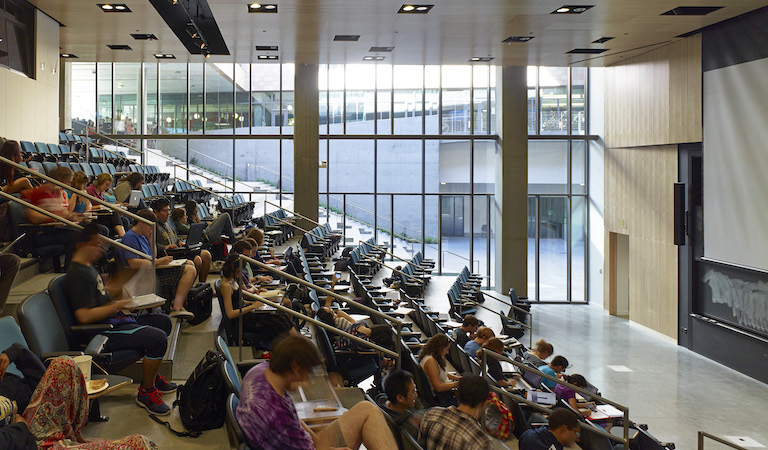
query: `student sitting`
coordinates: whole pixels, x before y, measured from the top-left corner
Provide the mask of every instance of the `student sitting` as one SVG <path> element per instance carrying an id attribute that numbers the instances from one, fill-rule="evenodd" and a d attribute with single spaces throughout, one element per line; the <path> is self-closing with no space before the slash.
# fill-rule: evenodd
<path id="1" fill-rule="evenodd" d="M 559 355 L 553 358 L 550 364 L 538 367 L 538 370 L 549 375 L 553 377 L 561 378 L 563 377 L 562 373 L 565 371 L 569 364 L 568 360 L 564 357 Z M 542 383 L 551 389 L 555 389 L 557 383 L 551 380 L 542 377 Z"/>
<path id="2" fill-rule="evenodd" d="M 586 410 L 582 413 L 585 417 L 590 415 L 591 411 L 587 408 L 595 404 L 590 402 L 582 402 L 580 403 L 576 400 L 575 391 L 565 385 L 557 384 L 554 391 L 558 400 L 566 401 L 574 410 L 578 411 L 582 409 Z M 567 382 L 583 389 L 587 387 L 587 381 L 581 374 L 574 374 L 572 375 L 564 375 L 563 380 Z"/>
<path id="3" fill-rule="evenodd" d="M 70 267 L 63 280 L 63 291 L 78 324 L 111 323 L 113 328 L 102 333 L 109 338 L 104 348 L 105 353 L 125 349 L 133 349 L 143 354 L 143 379 L 137 395 L 136 402 L 153 414 L 166 415 L 170 413 L 170 409 L 162 400 L 162 394 L 175 392 L 176 385 L 157 373 L 166 351 L 168 335 L 172 327 L 168 315 L 147 313 L 136 316 L 126 316 L 121 313 L 130 299 L 120 300 L 114 300 L 107 289 L 113 290 L 115 299 L 120 299 L 122 286 L 104 286 L 101 277 L 92 264 L 103 257 L 103 245 L 95 227 L 87 224 L 77 237 L 75 250 Z"/>
<path id="4" fill-rule="evenodd" d="M 208 243 L 219 242 L 221 239 L 222 235 L 227 236 L 232 241 L 236 240 L 232 220 L 229 213 L 223 212 L 217 216 L 214 220 L 210 222 L 204 231 L 204 242 Z M 198 223 L 202 223 L 197 214 L 197 204 L 194 200 L 190 200 L 184 205 L 187 212 L 187 220 L 189 224 Z M 190 214 L 190 211 L 194 211 L 194 214 Z"/>
<path id="5" fill-rule="evenodd" d="M 33 188 L 29 178 L 22 172 L 5 163 L 0 163 L 0 182 L 3 192 L 10 194 L 19 193 Z M 0 156 L 4 157 L 18 164 L 22 161 L 21 157 L 20 146 L 17 141 L 10 140 L 3 143 L 0 147 Z"/>
<path id="6" fill-rule="evenodd" d="M 418 442 L 425 450 L 454 450 L 477 449 L 491 449 L 493 444 L 490 437 L 478 422 L 487 405 L 490 390 L 487 382 L 477 375 L 465 374 L 459 382 L 457 393 L 458 407 L 452 406 L 447 408 L 439 407 L 432 408 L 425 414 L 420 427 Z"/>
<path id="7" fill-rule="evenodd" d="M 398 426 L 404 429 L 414 438 L 418 438 L 418 434 L 421 421 L 421 417 L 414 414 L 414 410 L 418 396 L 413 376 L 410 372 L 402 370 L 396 370 L 387 375 L 383 380 L 383 389 L 387 399 L 379 404 L 393 419 Z"/>
<path id="8" fill-rule="evenodd" d="M 165 198 L 160 198 L 153 203 L 153 210 L 157 220 L 156 224 L 158 234 L 156 238 L 158 247 L 158 255 L 164 255 L 167 250 L 175 249 L 184 246 L 184 242 L 180 240 L 176 232 L 168 223 L 171 211 L 169 201 Z M 211 254 L 206 250 L 200 250 L 195 252 L 191 252 L 187 255 L 188 259 L 192 260 L 199 277 L 199 282 L 205 282 L 210 268 L 211 260 Z"/>
<path id="9" fill-rule="evenodd" d="M 468 341 L 475 339 L 475 335 L 480 325 L 480 322 L 474 315 L 470 314 L 464 317 L 461 327 L 454 330 L 453 335 L 454 339 L 458 345 L 463 349 Z"/>
<path id="10" fill-rule="evenodd" d="M 298 417 L 294 404 L 286 392 L 295 390 L 300 383 L 308 381 L 310 373 L 323 362 L 317 347 L 308 339 L 299 335 L 288 335 L 273 345 L 270 361 L 258 364 L 244 376 L 236 417 L 248 441 L 267 450 L 300 449 L 359 448 L 362 443 L 369 450 L 391 450 L 398 447 L 379 408 L 367 401 L 358 403 L 329 425 L 316 434 Z"/>
<path id="11" fill-rule="evenodd" d="M 468 341 L 463 347 L 467 354 L 473 357 L 476 357 L 477 353 L 487 341 L 495 336 L 493 330 L 487 327 L 480 327 L 477 331 L 475 339 Z"/>
<path id="12" fill-rule="evenodd" d="M 264 291 L 260 288 L 256 285 L 263 283 L 271 283 L 274 279 L 268 275 L 254 275 L 251 264 L 247 262 L 243 264 L 244 268 L 242 275 L 242 281 L 244 289 L 249 292 Z M 252 258 L 253 258 L 254 249 L 249 240 L 239 240 L 232 247 L 232 252 Z"/>
<path id="13" fill-rule="evenodd" d="M 190 225 L 188 224 L 186 212 L 184 208 L 174 208 L 171 214 L 170 219 L 178 234 L 183 235 L 189 235 Z"/>
<path id="14" fill-rule="evenodd" d="M 544 360 L 553 355 L 553 348 L 552 344 L 540 338 L 535 344 L 533 349 L 528 350 L 524 355 L 523 363 L 531 365 L 535 367 L 540 367 L 548 364 Z"/>
<path id="15" fill-rule="evenodd" d="M 275 338 L 287 332 L 297 333 L 290 318 L 285 314 L 280 312 L 266 313 L 251 312 L 264 308 L 263 303 L 243 299 L 241 293 L 241 274 L 239 255 L 235 253 L 229 255 L 222 266 L 222 275 L 219 295 L 224 309 L 222 313 L 226 315 L 232 325 L 234 334 L 239 335 L 240 316 L 242 316 L 243 334 L 247 333 L 255 343 L 264 348 L 269 348 Z"/>
<path id="16" fill-rule="evenodd" d="M 194 314 L 188 311 L 184 307 L 189 291 L 193 285 L 196 277 L 196 271 L 191 263 L 176 266 L 156 269 L 156 287 L 177 287 L 170 316 L 179 318 L 183 320 L 190 320 L 194 318 Z M 135 225 L 126 233 L 122 240 L 123 244 L 148 255 L 153 253 L 149 241 L 152 235 L 153 226 L 136 220 Z M 124 266 L 134 270 L 152 267 L 153 262 L 121 248 L 119 252 L 119 259 Z M 156 222 L 156 216 L 151 210 L 141 210 L 137 215 L 149 221 Z M 165 256 L 156 259 L 155 263 L 160 266 L 170 264 L 173 260 L 172 256 Z"/>
<path id="17" fill-rule="evenodd" d="M 113 178 L 109 173 L 105 172 L 97 176 L 95 180 L 85 189 L 86 193 L 103 201 L 111 203 L 116 203 L 115 197 L 107 192 L 112 184 Z M 111 218 L 113 228 L 118 236 L 122 237 L 124 234 L 126 229 L 129 229 L 131 225 L 131 221 L 125 216 L 115 213 L 118 217 L 120 222 L 116 223 L 115 219 Z M 100 205 L 93 205 L 94 210 L 100 208 Z M 99 219 L 103 221 L 107 219 Z"/>
<path id="18" fill-rule="evenodd" d="M 0 356 L 0 396 L 16 401 L 19 411 L 23 411 L 27 406 L 34 390 L 45 372 L 45 367 L 37 356 L 24 346 L 19 344 L 12 344 L 9 348 L 5 349 Z M 23 374 L 23 378 L 11 373 L 5 373 L 11 363 L 15 364 L 17 369 Z"/>
<path id="19" fill-rule="evenodd" d="M 438 403 L 443 406 L 455 405 L 455 397 L 453 394 L 453 390 L 458 387 L 458 380 L 462 377 L 447 373 L 446 368 L 447 363 L 446 358 L 450 348 L 450 342 L 448 338 L 445 334 L 439 333 L 429 339 L 422 349 L 418 356 L 419 362 L 428 377 Z"/>
<path id="20" fill-rule="evenodd" d="M 264 246 L 265 241 L 265 237 L 264 233 L 261 229 L 254 227 L 248 233 L 246 237 L 255 240 L 256 242 L 255 248 L 257 249 L 257 257 L 254 258 L 266 264 L 280 265 L 280 261 L 274 257 L 274 254 L 268 258 L 263 258 L 258 254 L 258 250 Z"/>
<path id="21" fill-rule="evenodd" d="M 562 450 L 567 447 L 571 447 L 575 445 L 579 436 L 579 430 L 578 417 L 571 411 L 565 408 L 554 408 L 548 419 L 548 427 L 543 427 L 526 430 L 520 437 L 519 444 L 519 450 Z"/>
<path id="22" fill-rule="evenodd" d="M 141 190 L 141 187 L 144 183 L 144 175 L 140 173 L 134 172 L 129 174 L 121 180 L 113 190 L 113 194 L 116 200 L 116 203 L 123 203 L 127 205 L 128 200 L 129 201 L 132 190 Z M 135 213 L 140 210 L 147 209 L 146 203 L 141 199 L 136 207 L 128 207 L 128 211 Z"/>
<path id="23" fill-rule="evenodd" d="M 99 204 L 93 205 L 89 199 L 78 194 L 73 190 L 67 190 L 69 206 L 69 211 L 80 214 L 85 214 L 102 207 Z M 113 228 L 117 236 L 123 236 L 125 232 L 119 215 L 114 211 L 111 215 L 99 216 L 94 222 L 101 226 L 100 231 L 102 235 L 109 236 L 109 229 Z M 85 191 L 85 184 L 87 184 L 88 178 L 82 170 L 74 173 L 71 185 L 75 190 Z"/>
<path id="24" fill-rule="evenodd" d="M 516 380 L 506 378 L 503 372 L 500 361 L 492 357 L 488 356 L 487 359 L 488 373 L 496 380 L 496 384 L 501 387 L 512 387 L 516 385 Z M 493 337 L 484 345 L 484 347 L 498 354 L 504 355 L 505 346 L 501 339 Z M 482 361 L 482 349 L 477 352 L 478 360 Z"/>

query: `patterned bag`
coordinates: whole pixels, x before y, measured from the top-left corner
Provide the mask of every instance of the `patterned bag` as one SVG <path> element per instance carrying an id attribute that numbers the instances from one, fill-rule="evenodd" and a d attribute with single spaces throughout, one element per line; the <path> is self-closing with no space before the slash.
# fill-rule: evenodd
<path id="1" fill-rule="evenodd" d="M 505 441 L 509 438 L 510 433 L 514 426 L 514 420 L 511 412 L 507 406 L 499 398 L 496 393 L 492 392 L 489 395 L 490 404 L 486 408 L 484 425 L 489 434 L 495 437 Z"/>

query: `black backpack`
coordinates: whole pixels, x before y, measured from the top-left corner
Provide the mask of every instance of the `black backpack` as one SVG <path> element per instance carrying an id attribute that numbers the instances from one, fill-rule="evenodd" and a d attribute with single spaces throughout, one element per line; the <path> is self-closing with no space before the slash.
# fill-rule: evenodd
<path id="1" fill-rule="evenodd" d="M 179 408 L 179 414 L 183 425 L 189 432 L 179 432 L 170 427 L 169 423 L 161 420 L 153 415 L 149 415 L 153 420 L 168 427 L 173 434 L 182 437 L 199 437 L 203 431 L 223 427 L 226 415 L 226 401 L 228 392 L 223 375 L 222 366 L 225 360 L 223 356 L 216 352 L 209 350 L 197 366 L 185 384 L 178 386 L 176 399 L 172 405 Z"/>

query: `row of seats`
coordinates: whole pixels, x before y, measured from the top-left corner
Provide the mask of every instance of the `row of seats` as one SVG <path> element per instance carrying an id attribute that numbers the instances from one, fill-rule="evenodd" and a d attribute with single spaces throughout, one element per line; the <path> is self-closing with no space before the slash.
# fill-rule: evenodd
<path id="1" fill-rule="evenodd" d="M 245 224 L 250 222 L 253 216 L 255 202 L 246 201 L 241 194 L 236 194 L 232 196 L 226 196 L 223 198 L 218 198 L 218 207 L 220 212 L 228 212 L 232 216 L 233 224 L 236 226 Z"/>
<path id="2" fill-rule="evenodd" d="M 326 223 L 325 225 L 319 225 L 305 233 L 301 239 L 301 247 L 311 253 L 317 254 L 323 258 L 329 257 L 339 249 L 341 235 L 331 229 L 330 224 Z"/>
<path id="3" fill-rule="evenodd" d="M 210 201 L 212 194 L 208 192 L 201 190 L 202 186 L 200 180 L 192 180 L 191 182 L 184 180 L 176 179 L 173 184 L 173 192 L 179 202 L 184 203 L 190 200 L 193 200 L 199 203 Z"/>
<path id="4" fill-rule="evenodd" d="M 257 226 L 264 230 L 269 235 L 275 235 L 275 244 L 279 245 L 281 244 L 294 235 L 294 228 L 291 224 L 295 223 L 295 218 L 282 209 L 278 209 L 278 210 L 264 214 L 264 215 L 256 219 Z"/>

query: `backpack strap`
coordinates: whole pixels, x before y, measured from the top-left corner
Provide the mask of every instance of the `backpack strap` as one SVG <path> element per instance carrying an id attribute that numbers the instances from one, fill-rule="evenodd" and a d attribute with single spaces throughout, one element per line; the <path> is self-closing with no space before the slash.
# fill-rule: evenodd
<path id="1" fill-rule="evenodd" d="M 173 434 L 179 437 L 186 437 L 197 438 L 201 436 L 203 432 L 197 431 L 183 431 L 183 432 L 175 430 L 172 428 L 169 422 L 163 421 L 153 414 L 148 414 L 151 419 L 159 424 L 166 426 Z"/>

